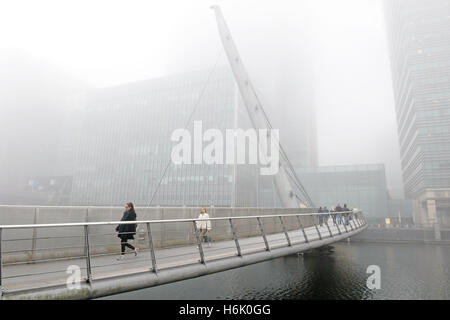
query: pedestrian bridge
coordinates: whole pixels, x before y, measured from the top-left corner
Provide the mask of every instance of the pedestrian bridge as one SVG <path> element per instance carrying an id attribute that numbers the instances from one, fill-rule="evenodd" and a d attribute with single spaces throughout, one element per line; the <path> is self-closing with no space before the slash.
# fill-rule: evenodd
<path id="1" fill-rule="evenodd" d="M 110 221 L 43 224 L 0 225 L 0 275 L 1 299 L 90 299 L 145 288 L 219 272 L 305 251 L 346 239 L 362 231 L 367 225 L 361 211 L 354 211 L 325 214 L 321 213 L 296 213 L 297 209 L 276 209 L 274 214 L 211 217 L 213 242 L 209 245 L 202 242 L 194 219 L 166 219 L 129 222 Z M 119 224 L 134 223 L 138 226 L 134 244 L 140 250 L 136 257 L 132 251 L 126 254 L 124 260 L 117 261 L 120 250 L 120 241 L 113 229 Z"/>

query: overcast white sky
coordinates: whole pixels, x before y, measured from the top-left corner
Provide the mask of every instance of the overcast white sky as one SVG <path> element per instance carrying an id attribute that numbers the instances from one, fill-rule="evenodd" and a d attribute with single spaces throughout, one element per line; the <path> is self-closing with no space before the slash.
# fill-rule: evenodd
<path id="1" fill-rule="evenodd" d="M 284 26 L 298 24 L 302 26 L 307 22 L 308 44 L 313 50 L 314 82 L 318 124 L 319 150 L 319 163 L 323 165 L 369 163 L 386 163 L 388 182 L 397 197 L 400 193 L 401 183 L 395 119 L 383 13 L 381 0 L 363 0 L 255 1 L 232 0 L 224 1 L 198 0 L 121 1 L 101 0 L 54 1 L 44 0 L 36 1 L 0 0 L 0 51 L 19 49 L 53 64 L 83 80 L 99 87 L 162 76 L 178 70 L 183 63 L 210 66 L 210 61 L 205 56 L 214 60 L 221 47 L 213 13 L 208 6 L 219 3 L 231 30 L 264 31 L 254 34 L 258 44 L 264 40 L 264 32 L 279 33 L 282 38 Z M 242 50 L 244 63 L 252 58 Z M 238 48 L 240 44 L 239 32 L 234 35 Z"/>

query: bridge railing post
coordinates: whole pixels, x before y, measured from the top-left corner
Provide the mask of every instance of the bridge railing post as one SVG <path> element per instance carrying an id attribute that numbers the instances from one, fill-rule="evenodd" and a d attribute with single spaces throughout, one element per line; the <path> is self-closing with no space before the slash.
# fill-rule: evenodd
<path id="1" fill-rule="evenodd" d="M 360 211 L 362 223 L 362 226 L 366 225 L 367 223 L 364 216 L 363 216 L 361 212 Z"/>
<path id="2" fill-rule="evenodd" d="M 346 221 L 350 227 L 352 232 L 354 230 L 354 228 L 350 221 L 350 213 L 347 213 L 347 216 Z"/>
<path id="3" fill-rule="evenodd" d="M 355 215 L 355 223 L 357 224 L 358 228 L 361 228 L 362 226 L 361 221 L 359 221 L 359 216 L 357 212 Z"/>
<path id="4" fill-rule="evenodd" d="M 335 212 L 333 212 L 332 215 L 333 222 L 337 228 L 339 233 L 340 236 L 342 233 L 339 227 L 339 225 L 337 219 L 337 213 Z"/>
<path id="5" fill-rule="evenodd" d="M 237 251 L 237 254 L 238 256 L 242 256 L 242 254 L 238 238 L 237 233 L 233 224 L 232 219 L 231 217 L 229 220 L 229 221 L 231 229 L 235 243 Z"/>
<path id="6" fill-rule="evenodd" d="M 205 258 L 202 246 L 201 239 L 199 233 L 199 231 L 197 227 L 197 221 L 193 221 L 194 230 L 197 241 L 197 245 L 199 250 L 200 258 L 200 263 L 204 264 L 205 262 Z"/>
<path id="7" fill-rule="evenodd" d="M 305 241 L 306 244 L 307 242 L 308 244 L 309 240 L 305 231 L 301 222 L 300 216 L 298 215 L 297 214 L 297 219 L 299 223 L 300 228 L 303 234 Z"/>
<path id="8" fill-rule="evenodd" d="M 265 244 L 266 250 L 266 251 L 270 251 L 270 249 L 265 232 L 260 217 L 257 217 L 257 221 L 259 225 L 262 236 Z"/>
<path id="9" fill-rule="evenodd" d="M 358 211 L 355 215 L 355 220 L 359 228 L 362 227 L 362 224 L 359 217 L 359 215 Z"/>
<path id="10" fill-rule="evenodd" d="M 355 228 L 358 229 L 360 226 L 358 222 L 358 221 L 356 213 L 353 212 L 352 215 L 352 219 L 354 223 Z"/>
<path id="11" fill-rule="evenodd" d="M 322 236 L 319 229 L 317 225 L 317 223 L 315 223 L 314 226 L 316 230 L 319 237 L 319 240 L 322 240 Z"/>
<path id="12" fill-rule="evenodd" d="M 330 235 L 330 237 L 333 237 L 333 235 L 328 223 L 328 217 L 326 214 L 324 217 L 325 225 L 326 225 Z"/>
<path id="13" fill-rule="evenodd" d="M 351 222 L 352 220 L 353 224 L 354 229 L 358 229 L 359 227 L 356 220 L 356 218 L 352 213 L 352 217 Z"/>
<path id="14" fill-rule="evenodd" d="M 353 217 L 353 222 L 356 229 L 357 229 L 361 226 L 358 224 L 358 222 L 356 217 Z"/>
<path id="15" fill-rule="evenodd" d="M 90 247 L 89 242 L 89 236 L 88 225 L 84 225 L 85 245 L 86 265 L 87 271 L 86 269 L 87 275 L 87 282 L 90 283 L 91 283 L 92 279 L 91 264 Z"/>
<path id="16" fill-rule="evenodd" d="M 285 226 L 284 221 L 282 216 L 279 216 L 279 217 L 282 227 L 284 233 L 287 241 L 288 246 L 291 246 L 291 242 Z"/>
<path id="17" fill-rule="evenodd" d="M 346 233 L 348 233 L 348 230 L 345 223 L 345 217 L 343 213 L 340 213 L 340 219 L 339 219 L 343 226 L 344 226 L 345 232 Z"/>
<path id="18" fill-rule="evenodd" d="M 148 238 L 149 244 L 150 253 L 152 262 L 152 270 L 155 274 L 157 272 L 156 255 L 155 257 L 154 245 L 152 236 L 150 223 L 146 223 L 147 229 Z"/>

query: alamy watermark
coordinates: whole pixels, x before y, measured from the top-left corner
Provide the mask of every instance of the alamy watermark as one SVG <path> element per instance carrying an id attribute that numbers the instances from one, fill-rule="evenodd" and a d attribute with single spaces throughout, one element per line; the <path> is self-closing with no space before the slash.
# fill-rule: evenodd
<path id="1" fill-rule="evenodd" d="M 379 266 L 377 265 L 369 265 L 366 270 L 366 273 L 371 274 L 367 279 L 366 284 L 368 289 L 381 289 L 381 270 Z"/>
<path id="2" fill-rule="evenodd" d="M 81 287 L 81 283 L 80 285 L 81 279 L 81 270 L 79 266 L 77 265 L 69 265 L 67 268 L 66 273 L 69 275 L 66 281 L 66 285 L 69 291 L 70 290 L 79 290 Z"/>
<path id="3" fill-rule="evenodd" d="M 193 134 L 185 128 L 180 128 L 173 131 L 170 140 L 177 143 L 172 149 L 171 157 L 173 164 L 246 164 L 246 159 L 248 155 L 248 164 L 260 164 L 260 175 L 274 175 L 278 173 L 280 163 L 279 129 L 249 129 L 244 131 L 243 129 L 226 129 L 225 138 L 221 130 L 211 128 L 204 131 L 202 121 L 194 121 L 194 125 Z M 248 144 L 248 153 L 246 148 Z"/>

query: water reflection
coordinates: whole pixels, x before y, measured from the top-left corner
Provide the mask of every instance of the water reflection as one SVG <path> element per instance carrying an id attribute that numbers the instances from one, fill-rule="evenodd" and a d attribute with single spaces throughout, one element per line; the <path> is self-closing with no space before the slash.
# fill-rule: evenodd
<path id="1" fill-rule="evenodd" d="M 342 242 L 298 255 L 289 256 L 237 269 L 166 285 L 112 296 L 106 299 L 216 299 L 384 299 L 448 299 L 450 295 L 450 278 L 449 274 L 450 256 L 450 246 L 406 244 L 370 244 Z M 366 282 L 369 275 L 366 271 L 369 265 L 378 265 L 381 270 L 381 290 L 367 289 Z"/>

